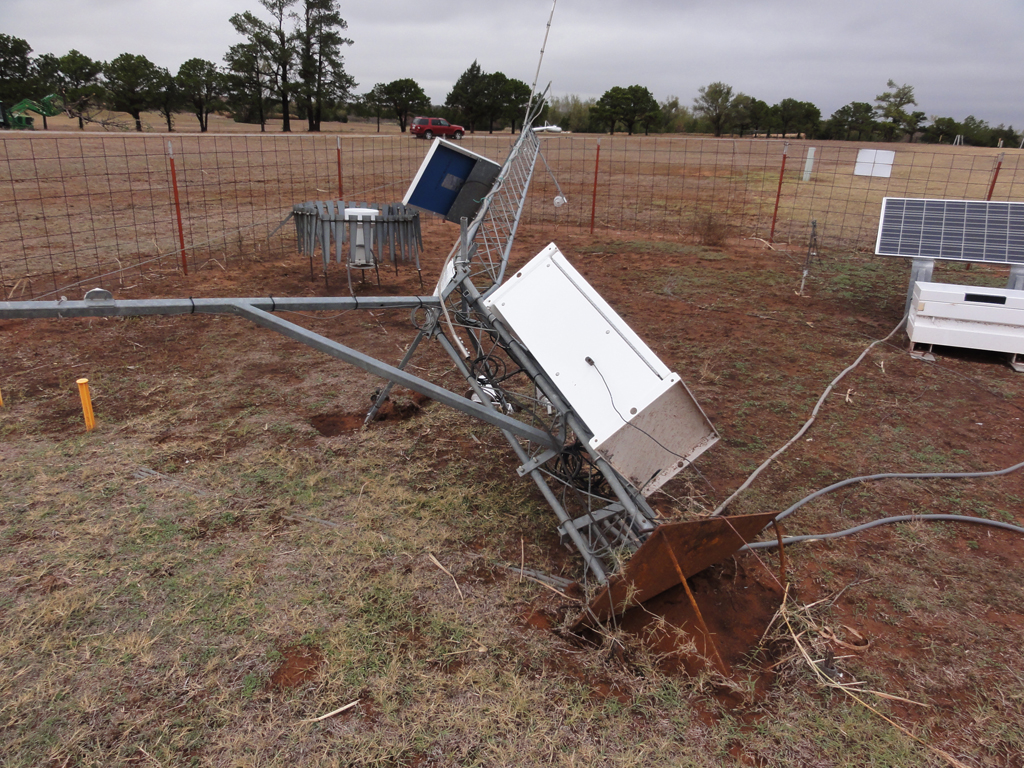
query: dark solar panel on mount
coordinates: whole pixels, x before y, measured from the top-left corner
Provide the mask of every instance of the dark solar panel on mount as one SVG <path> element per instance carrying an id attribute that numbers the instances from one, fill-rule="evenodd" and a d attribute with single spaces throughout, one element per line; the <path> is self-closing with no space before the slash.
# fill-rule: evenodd
<path id="1" fill-rule="evenodd" d="M 1024 264 L 1024 203 L 1005 202 L 884 198 L 875 251 L 877 255 L 1009 264 Z"/>

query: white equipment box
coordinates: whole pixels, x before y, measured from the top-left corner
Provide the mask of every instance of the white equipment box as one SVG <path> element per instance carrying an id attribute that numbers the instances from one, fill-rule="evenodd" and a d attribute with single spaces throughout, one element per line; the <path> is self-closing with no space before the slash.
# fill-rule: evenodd
<path id="1" fill-rule="evenodd" d="M 915 285 L 908 321 L 908 334 L 912 343 L 960 347 L 1009 353 L 1015 356 L 1024 352 L 1024 291 L 996 288 L 920 282 Z"/>
<path id="2" fill-rule="evenodd" d="M 484 303 L 523 343 L 593 435 L 590 445 L 645 496 L 654 492 L 717 441 L 719 436 L 677 373 L 672 373 L 572 266 L 552 243 L 488 296 Z"/>

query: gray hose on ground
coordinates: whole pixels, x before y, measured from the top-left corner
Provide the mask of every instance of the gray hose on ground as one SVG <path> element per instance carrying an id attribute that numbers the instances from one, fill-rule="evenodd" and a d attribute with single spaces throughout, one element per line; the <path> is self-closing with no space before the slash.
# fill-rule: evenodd
<path id="1" fill-rule="evenodd" d="M 953 479 L 1002 476 L 1024 468 L 1024 461 L 1000 470 L 979 472 L 891 473 L 880 474 L 850 478 L 838 482 L 812 493 L 789 507 L 774 518 L 775 522 L 782 520 L 807 503 L 825 494 L 851 484 L 886 479 Z M 815 540 L 838 538 L 856 533 L 881 525 L 916 520 L 941 520 L 982 524 L 1022 533 L 1024 533 L 1024 527 L 971 516 L 933 514 L 890 517 L 871 522 L 835 533 L 789 537 L 783 539 L 784 544 Z M 777 540 L 750 544 L 741 549 L 760 549 L 778 546 Z"/>
<path id="2" fill-rule="evenodd" d="M 798 501 L 775 517 L 776 522 L 785 518 L 805 504 L 827 493 L 855 483 L 887 479 L 955 479 L 999 476 L 1009 474 L 1024 467 L 1024 461 L 1004 469 L 981 472 L 958 472 L 910 473 L 888 473 L 850 478 L 833 484 L 817 491 Z"/>
<path id="3" fill-rule="evenodd" d="M 1019 526 L 1008 523 L 970 516 L 938 514 L 896 516 L 880 519 L 838 532 L 823 534 L 786 537 L 781 541 L 786 545 L 810 541 L 835 539 L 858 533 L 878 526 L 903 522 L 922 521 L 944 521 L 961 522 L 986 525 L 1024 534 L 1024 527 Z M 751 543 L 743 547 L 739 551 L 771 548 L 779 546 L 778 540 Z"/>

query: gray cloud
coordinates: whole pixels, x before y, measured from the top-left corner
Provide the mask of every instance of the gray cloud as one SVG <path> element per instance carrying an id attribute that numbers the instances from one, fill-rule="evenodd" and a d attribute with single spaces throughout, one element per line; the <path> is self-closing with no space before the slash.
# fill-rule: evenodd
<path id="1" fill-rule="evenodd" d="M 660 100 L 674 94 L 688 105 L 700 86 L 719 80 L 771 104 L 788 97 L 814 102 L 825 116 L 851 101 L 872 102 L 890 79 L 915 86 L 920 111 L 961 119 L 970 113 L 989 122 L 1024 125 L 1020 97 L 1024 80 L 1019 51 L 1024 31 L 1024 5 L 1008 0 L 979 0 L 972 4 L 922 0 L 823 4 L 806 0 L 728 0 L 682 3 L 663 0 L 636 0 L 627 6 L 619 0 L 562 0 L 556 11 L 540 83 L 552 82 L 552 93 L 596 97 L 614 85 L 645 84 Z M 500 71 L 531 83 L 551 6 L 550 0 L 521 0 L 515 3 L 460 0 L 435 4 L 409 0 L 382 0 L 369 4 L 342 4 L 354 44 L 346 53 L 347 67 L 364 92 L 378 82 L 413 76 L 436 102 L 441 102 L 461 72 L 476 59 L 486 71 Z M 141 53 L 171 70 L 195 55 L 219 62 L 230 45 L 239 41 L 228 21 L 231 13 L 262 10 L 254 0 L 5 0 L 3 31 L 27 39 L 37 53 L 63 53 L 73 47 L 95 58 L 109 59 L 123 52 Z"/>

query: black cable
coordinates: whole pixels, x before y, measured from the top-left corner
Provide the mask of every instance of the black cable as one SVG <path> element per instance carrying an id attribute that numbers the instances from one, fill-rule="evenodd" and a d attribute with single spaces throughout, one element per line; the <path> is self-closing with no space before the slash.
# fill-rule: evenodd
<path id="1" fill-rule="evenodd" d="M 609 395 L 609 398 L 614 411 L 625 424 L 632 427 L 646 436 L 668 453 L 686 462 L 691 466 L 694 466 L 688 458 L 673 451 L 660 442 L 652 435 L 623 417 L 615 403 L 612 392 L 605 378 L 593 359 L 588 356 L 584 360 L 597 371 Z"/>

